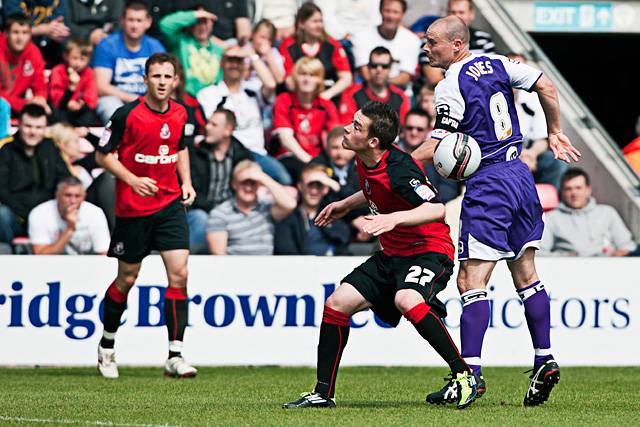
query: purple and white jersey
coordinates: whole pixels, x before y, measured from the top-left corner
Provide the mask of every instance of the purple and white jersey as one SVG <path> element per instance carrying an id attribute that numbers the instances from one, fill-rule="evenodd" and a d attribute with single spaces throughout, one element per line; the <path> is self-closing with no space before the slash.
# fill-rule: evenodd
<path id="1" fill-rule="evenodd" d="M 481 168 L 486 165 L 514 159 L 519 156 L 523 138 L 520 129 L 512 88 L 523 89 L 530 92 L 537 81 L 541 76 L 542 72 L 530 66 L 518 62 L 501 55 L 486 54 L 478 55 L 473 54 L 464 60 L 453 64 L 447 71 L 444 78 L 435 88 L 436 123 L 431 137 L 440 139 L 450 132 L 461 132 L 474 138 L 480 146 L 482 155 Z"/>

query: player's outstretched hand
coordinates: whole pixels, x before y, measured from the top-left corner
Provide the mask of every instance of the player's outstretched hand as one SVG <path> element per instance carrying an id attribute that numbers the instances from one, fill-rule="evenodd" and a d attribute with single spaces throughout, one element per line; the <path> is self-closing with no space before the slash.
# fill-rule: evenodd
<path id="1" fill-rule="evenodd" d="M 363 228 L 364 231 L 374 236 L 378 236 L 386 232 L 393 230 L 397 224 L 396 217 L 391 214 L 380 214 L 378 215 L 367 215 L 363 218 L 368 221 L 366 222 Z"/>
<path id="2" fill-rule="evenodd" d="M 194 189 L 191 184 L 183 184 L 181 188 L 182 192 L 182 199 L 181 201 L 182 205 L 186 206 L 188 207 L 192 205 L 195 199 L 196 195 L 196 193 Z"/>
<path id="3" fill-rule="evenodd" d="M 135 193 L 141 196 L 147 197 L 152 196 L 158 191 L 158 187 L 155 185 L 156 181 L 148 177 L 136 177 L 134 181 L 130 185 Z"/>
<path id="4" fill-rule="evenodd" d="M 568 137 L 561 132 L 554 134 L 549 134 L 548 138 L 549 146 L 554 156 L 554 159 L 559 159 L 564 161 L 567 163 L 571 163 L 571 161 L 577 162 L 582 154 L 574 147 L 573 147 Z"/>
<path id="5" fill-rule="evenodd" d="M 315 225 L 319 227 L 324 227 L 330 224 L 334 221 L 341 218 L 349 212 L 349 209 L 340 201 L 329 203 L 316 217 L 315 220 Z"/>

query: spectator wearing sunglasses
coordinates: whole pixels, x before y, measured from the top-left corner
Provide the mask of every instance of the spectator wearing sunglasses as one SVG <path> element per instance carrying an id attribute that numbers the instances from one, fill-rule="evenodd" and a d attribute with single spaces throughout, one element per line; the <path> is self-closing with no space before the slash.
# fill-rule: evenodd
<path id="1" fill-rule="evenodd" d="M 369 79 L 367 82 L 357 83 L 349 87 L 341 96 L 339 111 L 342 123 L 346 125 L 350 123 L 356 111 L 360 109 L 367 103 L 371 101 L 376 101 L 388 104 L 396 111 L 401 119 L 401 124 L 405 124 L 403 118 L 410 108 L 410 103 L 407 97 L 401 89 L 390 82 L 390 77 L 391 67 L 394 61 L 390 52 L 386 47 L 379 46 L 370 51 L 369 60 L 367 67 L 369 70 Z"/>

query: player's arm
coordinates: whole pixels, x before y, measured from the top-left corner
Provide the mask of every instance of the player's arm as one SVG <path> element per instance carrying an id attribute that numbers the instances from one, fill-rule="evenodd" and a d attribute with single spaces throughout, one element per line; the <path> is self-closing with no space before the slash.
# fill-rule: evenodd
<path id="1" fill-rule="evenodd" d="M 553 153 L 555 159 L 560 159 L 568 163 L 572 160 L 577 162 L 581 154 L 571 143 L 568 137 L 562 131 L 560 124 L 560 109 L 558 100 L 557 91 L 552 81 L 542 74 L 531 90 L 537 93 L 547 121 L 548 138 L 549 146 Z"/>
<path id="2" fill-rule="evenodd" d="M 343 217 L 350 211 L 367 205 L 367 201 L 362 190 L 355 193 L 346 198 L 339 201 L 333 202 L 326 206 L 317 216 L 314 223 L 319 227 L 323 227 L 328 225 L 334 221 Z"/>
<path id="3" fill-rule="evenodd" d="M 363 228 L 364 231 L 374 236 L 378 236 L 384 233 L 392 230 L 397 226 L 415 226 L 437 221 L 444 220 L 446 212 L 443 203 L 424 203 L 419 206 L 409 210 L 393 212 L 389 214 L 373 215 L 364 216 L 367 221 Z"/>
<path id="4" fill-rule="evenodd" d="M 191 178 L 190 169 L 189 153 L 186 146 L 178 152 L 177 170 L 181 183 L 182 198 L 181 203 L 186 206 L 190 206 L 195 199 L 196 193 L 193 187 Z"/>

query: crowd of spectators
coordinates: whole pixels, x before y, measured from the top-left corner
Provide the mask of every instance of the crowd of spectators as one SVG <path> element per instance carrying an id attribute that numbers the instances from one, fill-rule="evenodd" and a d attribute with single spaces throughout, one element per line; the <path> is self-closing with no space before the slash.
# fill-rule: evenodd
<path id="1" fill-rule="evenodd" d="M 367 210 L 356 211 L 325 229 L 317 229 L 312 221 L 323 206 L 360 190 L 353 153 L 342 148 L 342 126 L 350 122 L 354 112 L 371 100 L 388 103 L 398 112 L 402 126 L 398 145 L 410 153 L 428 139 L 435 122 L 434 86 L 443 78 L 443 70 L 431 67 L 421 48 L 421 38 L 427 25 L 442 14 L 458 15 L 470 28 L 470 48 L 473 53 L 494 53 L 496 47 L 490 34 L 474 27 L 475 9 L 471 0 L 315 0 L 186 0 L 178 2 L 147 0 L 3 0 L 0 15 L 0 203 L 0 244 L 6 252 L 16 248 L 16 238 L 29 237 L 32 253 L 104 254 L 109 229 L 113 229 L 115 179 L 97 166 L 92 148 L 98 145 L 101 130 L 117 108 L 145 94 L 144 63 L 152 53 L 168 51 L 180 60 L 173 97 L 187 106 L 192 137 L 187 138 L 196 201 L 187 212 L 192 254 L 348 255 L 353 242 L 376 243 L 362 228 Z M 539 182 L 553 185 L 564 198 L 553 218 L 562 221 L 562 213 L 600 211 L 592 198 L 581 207 L 570 204 L 566 184 L 585 176 L 574 175 L 548 151 L 544 116 L 537 97 L 521 91 L 515 93 L 525 144 L 521 157 Z M 458 200 L 463 190 L 459 183 L 445 180 L 427 165 L 426 174 L 439 190 L 442 201 Z M 626 235 L 621 242 L 620 219 L 611 217 L 617 231 L 609 239 L 614 250 L 602 249 L 603 254 L 634 253 Z M 588 253 L 557 242 L 565 237 L 545 237 L 549 252 Z M 524 62 L 523 55 L 511 54 L 512 58 Z"/>

